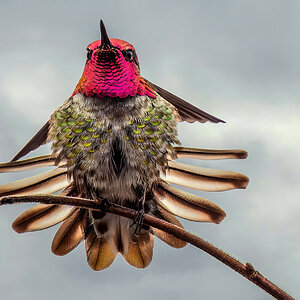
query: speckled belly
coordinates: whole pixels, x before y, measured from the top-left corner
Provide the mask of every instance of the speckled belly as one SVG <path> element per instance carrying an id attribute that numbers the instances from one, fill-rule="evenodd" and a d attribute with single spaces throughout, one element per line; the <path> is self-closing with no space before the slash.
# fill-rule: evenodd
<path id="1" fill-rule="evenodd" d="M 57 156 L 59 161 L 64 161 L 72 174 L 76 185 L 79 190 L 90 194 L 92 198 L 101 196 L 117 202 L 128 201 L 136 201 L 137 195 L 137 190 L 149 188 L 164 169 L 167 163 L 167 154 L 172 155 L 173 151 L 172 144 L 178 144 L 175 114 L 173 107 L 161 98 L 156 100 L 145 96 L 135 97 L 117 102 L 112 99 L 87 98 L 81 95 L 76 95 L 59 108 L 51 117 L 50 123 L 51 127 L 49 139 L 53 141 L 53 155 Z"/>

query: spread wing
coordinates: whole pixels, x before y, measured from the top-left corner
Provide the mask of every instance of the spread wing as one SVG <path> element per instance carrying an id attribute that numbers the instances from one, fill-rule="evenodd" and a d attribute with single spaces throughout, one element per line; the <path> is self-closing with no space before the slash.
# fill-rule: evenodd
<path id="1" fill-rule="evenodd" d="M 14 157 L 11 161 L 16 161 L 20 159 L 22 157 L 26 155 L 30 152 L 36 149 L 42 145 L 46 143 L 47 138 L 49 129 L 49 122 L 47 122 L 31 139 Z"/>
<path id="2" fill-rule="evenodd" d="M 186 121 L 192 123 L 196 121 L 203 123 L 209 121 L 215 123 L 226 122 L 205 112 L 194 106 L 186 101 L 171 93 L 156 85 L 145 79 L 144 79 L 151 89 L 155 91 L 162 97 L 176 107 L 181 118 L 181 121 Z M 40 146 L 46 143 L 48 133 L 49 129 L 49 122 L 47 122 L 32 138 L 14 157 L 11 161 L 16 161 L 26 155 L 30 152 L 36 149 Z"/>
<path id="3" fill-rule="evenodd" d="M 177 108 L 182 121 L 186 121 L 190 123 L 192 123 L 196 121 L 203 123 L 210 121 L 214 123 L 218 123 L 221 122 L 225 123 L 226 122 L 205 112 L 196 107 L 184 100 L 175 95 L 156 85 L 145 79 L 144 79 L 150 87 L 154 90 L 162 97 L 173 105 Z"/>

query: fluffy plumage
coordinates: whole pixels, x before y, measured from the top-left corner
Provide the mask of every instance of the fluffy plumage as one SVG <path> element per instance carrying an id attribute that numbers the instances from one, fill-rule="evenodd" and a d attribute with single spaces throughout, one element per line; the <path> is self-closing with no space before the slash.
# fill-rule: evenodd
<path id="1" fill-rule="evenodd" d="M 144 208 L 146 212 L 179 226 L 183 227 L 175 216 L 194 221 L 220 223 L 225 216 L 225 212 L 210 201 L 172 187 L 168 182 L 192 188 L 208 191 L 219 191 L 247 187 L 248 177 L 235 172 L 208 169 L 184 165 L 173 161 L 178 158 L 209 159 L 242 159 L 248 155 L 244 150 L 213 150 L 181 147 L 177 134 L 177 122 L 224 122 L 141 77 L 138 60 L 134 47 L 127 42 L 108 38 L 103 22 L 101 22 L 101 39 L 90 44 L 87 48 L 87 60 L 82 76 L 71 97 L 51 115 L 50 119 L 38 132 L 16 155 L 10 163 L 0 164 L 0 172 L 22 171 L 47 166 L 56 166 L 56 169 L 28 178 L 0 186 L 0 196 L 9 195 L 34 195 L 44 193 L 53 193 L 68 187 L 63 193 L 70 196 L 86 197 L 97 202 L 101 198 L 138 210 Z M 152 260 L 154 241 L 154 234 L 172 247 L 179 248 L 184 247 L 186 243 L 162 231 L 144 226 L 137 232 L 129 219 L 103 212 L 99 212 L 54 205 L 38 205 L 26 211 L 14 221 L 13 228 L 19 233 L 44 229 L 62 222 L 53 240 L 52 251 L 58 255 L 65 255 L 74 249 L 84 239 L 88 265 L 95 270 L 103 270 L 111 265 L 119 252 L 130 265 L 139 268 L 145 268 Z M 16 161 L 46 142 L 52 142 L 52 155 Z"/>

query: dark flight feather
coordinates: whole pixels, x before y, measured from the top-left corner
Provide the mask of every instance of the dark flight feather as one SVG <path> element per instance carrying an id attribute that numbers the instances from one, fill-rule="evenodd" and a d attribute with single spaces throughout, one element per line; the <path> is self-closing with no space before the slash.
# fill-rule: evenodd
<path id="1" fill-rule="evenodd" d="M 210 121 L 214 123 L 218 123 L 221 122 L 225 123 L 226 122 L 205 112 L 196 107 L 175 95 L 154 84 L 149 81 L 145 79 L 145 80 L 150 87 L 154 90 L 162 97 L 176 107 L 182 120 L 187 122 L 192 123 L 196 121 L 203 123 Z"/>
<path id="2" fill-rule="evenodd" d="M 16 161 L 22 157 L 26 155 L 30 152 L 36 149 L 42 145 L 46 143 L 47 138 L 50 125 L 48 121 L 31 139 L 14 157 L 11 161 Z"/>

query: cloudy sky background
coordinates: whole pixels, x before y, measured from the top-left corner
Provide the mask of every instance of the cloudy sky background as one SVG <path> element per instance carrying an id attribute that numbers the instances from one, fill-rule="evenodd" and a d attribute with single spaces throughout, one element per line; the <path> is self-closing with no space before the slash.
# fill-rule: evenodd
<path id="1" fill-rule="evenodd" d="M 264 275 L 294 296 L 300 296 L 299 278 L 300 264 L 300 201 L 299 197 L 300 139 L 299 129 L 300 61 L 300 1 L 294 1 L 145 1 L 56 1 L 1 1 L 0 22 L 0 98 L 1 138 L 0 161 L 8 161 L 45 122 L 49 116 L 72 92 L 81 75 L 86 55 L 85 46 L 99 37 L 98 19 L 103 18 L 110 36 L 127 40 L 136 46 L 143 76 L 164 87 L 210 113 L 227 121 L 227 124 L 179 124 L 181 142 L 186 146 L 221 149 L 240 148 L 249 151 L 249 159 L 242 161 L 188 161 L 201 166 L 239 171 L 249 176 L 251 181 L 247 191 L 230 191 L 222 193 L 196 193 L 214 201 L 227 212 L 227 218 L 219 225 L 184 222 L 186 228 L 235 256 L 243 262 L 249 261 Z M 18 235 L 11 229 L 10 224 L 29 204 L 0 208 L 0 298 L 8 300 L 69 299 L 95 298 L 104 299 L 214 299 L 272 299 L 267 294 L 205 253 L 190 246 L 177 251 L 157 240 L 152 263 L 146 270 L 138 270 L 131 267 L 120 257 L 105 272 L 93 272 L 86 263 L 83 245 L 65 257 L 56 257 L 49 251 L 55 227 L 42 232 Z M 1 183 L 21 178 L 24 174 L 1 174 Z M 48 153 L 45 147 L 36 153 Z"/>

